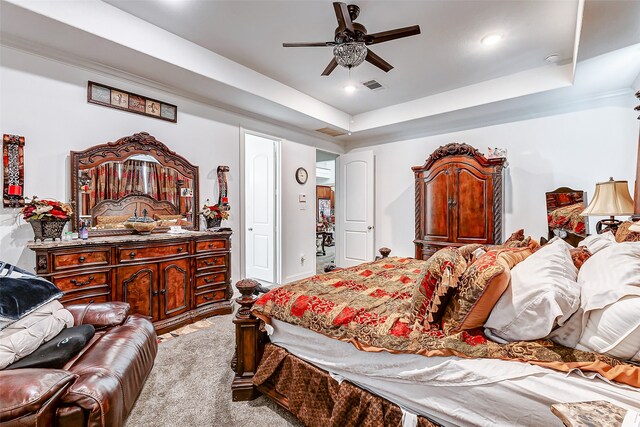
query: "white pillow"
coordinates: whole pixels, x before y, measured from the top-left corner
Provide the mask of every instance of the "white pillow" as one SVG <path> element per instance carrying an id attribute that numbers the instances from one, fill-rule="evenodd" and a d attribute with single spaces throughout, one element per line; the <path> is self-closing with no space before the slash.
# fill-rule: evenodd
<path id="1" fill-rule="evenodd" d="M 627 296 L 601 310 L 595 310 L 590 313 L 579 343 L 576 348 L 583 350 L 607 354 L 611 356 L 627 360 L 632 360 L 640 362 L 640 296 Z"/>
<path id="2" fill-rule="evenodd" d="M 585 247 L 593 255 L 594 255 L 601 250 L 605 249 L 610 246 L 616 244 L 615 236 L 609 231 L 602 234 L 597 234 L 591 235 L 585 238 L 585 239 L 578 243 L 578 247 Z"/>
<path id="3" fill-rule="evenodd" d="M 640 242 L 624 242 L 611 245 L 590 257 L 581 267 L 578 277 L 578 281 L 582 287 L 581 292 L 581 306 L 584 311 L 584 316 L 588 315 L 589 311 L 602 309 L 624 297 L 631 295 L 640 296 Z M 583 326 L 587 325 L 585 320 Z"/>
<path id="4" fill-rule="evenodd" d="M 580 306 L 580 288 L 576 280 L 578 272 L 572 261 L 568 244 L 561 239 L 544 246 L 512 269 L 510 285 L 495 305 L 485 325 L 485 332 L 492 338 L 499 338 L 505 341 L 517 341 L 541 339 L 547 337 L 555 327 L 564 323 Z"/>

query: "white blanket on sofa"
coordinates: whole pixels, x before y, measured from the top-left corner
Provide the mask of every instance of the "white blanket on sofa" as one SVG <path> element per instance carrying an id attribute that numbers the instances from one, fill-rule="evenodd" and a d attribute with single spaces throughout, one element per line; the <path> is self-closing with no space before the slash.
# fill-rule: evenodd
<path id="1" fill-rule="evenodd" d="M 73 317 L 69 311 L 63 308 L 62 304 L 58 300 L 54 300 L 40 307 L 25 317 L 7 327 L 0 331 L 0 369 L 3 369 L 10 364 L 30 354 L 38 348 L 42 344 L 52 339 L 57 335 L 66 327 L 72 327 L 74 322 Z"/>

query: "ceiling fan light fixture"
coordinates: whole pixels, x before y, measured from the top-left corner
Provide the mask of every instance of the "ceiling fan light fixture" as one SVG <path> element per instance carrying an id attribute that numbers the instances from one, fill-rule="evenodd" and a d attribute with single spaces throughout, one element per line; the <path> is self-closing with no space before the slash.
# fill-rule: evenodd
<path id="1" fill-rule="evenodd" d="M 350 84 L 349 84 L 344 87 L 345 92 L 350 94 L 354 92 L 355 92 L 356 88 L 354 85 Z"/>
<path id="2" fill-rule="evenodd" d="M 364 62 L 367 55 L 367 48 L 364 42 L 349 42 L 334 46 L 333 53 L 337 63 L 343 67 L 348 68 L 356 67 Z"/>

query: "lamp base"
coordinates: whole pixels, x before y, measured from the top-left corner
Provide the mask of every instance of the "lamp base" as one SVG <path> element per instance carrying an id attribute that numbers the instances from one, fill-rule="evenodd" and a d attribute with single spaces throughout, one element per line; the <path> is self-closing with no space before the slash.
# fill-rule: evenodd
<path id="1" fill-rule="evenodd" d="M 596 233 L 601 234 L 611 231 L 615 235 L 619 227 L 622 223 L 622 220 L 617 220 L 612 215 L 609 219 L 605 219 L 600 221 L 596 224 Z"/>

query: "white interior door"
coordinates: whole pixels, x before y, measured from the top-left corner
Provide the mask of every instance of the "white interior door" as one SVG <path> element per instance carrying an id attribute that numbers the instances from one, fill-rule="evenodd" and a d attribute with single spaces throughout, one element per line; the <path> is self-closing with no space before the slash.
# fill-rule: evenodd
<path id="1" fill-rule="evenodd" d="M 372 151 L 362 151 L 339 156 L 336 165 L 336 263 L 337 267 L 347 267 L 374 260 L 374 157 Z"/>
<path id="2" fill-rule="evenodd" d="M 275 175 L 276 171 L 275 158 L 275 141 L 270 139 L 249 134 L 245 134 L 245 272 L 247 277 L 262 281 L 265 284 L 273 284 L 275 280 Z"/>

